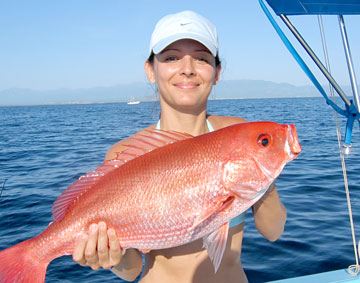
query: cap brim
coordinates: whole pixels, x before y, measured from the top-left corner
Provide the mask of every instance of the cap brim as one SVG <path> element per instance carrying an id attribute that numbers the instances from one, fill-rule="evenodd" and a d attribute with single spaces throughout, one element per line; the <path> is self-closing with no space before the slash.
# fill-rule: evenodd
<path id="1" fill-rule="evenodd" d="M 203 37 L 199 35 L 190 33 L 181 33 L 171 36 L 170 36 L 161 40 L 155 45 L 153 47 L 151 51 L 155 54 L 157 54 L 164 50 L 165 48 L 176 41 L 183 39 L 191 39 L 199 42 L 205 46 L 211 53 L 215 58 L 217 55 L 217 49 L 210 41 Z"/>

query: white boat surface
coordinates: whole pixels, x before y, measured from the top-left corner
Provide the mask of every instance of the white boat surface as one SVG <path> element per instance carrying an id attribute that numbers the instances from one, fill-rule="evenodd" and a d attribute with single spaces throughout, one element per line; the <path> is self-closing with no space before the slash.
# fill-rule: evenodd
<path id="1" fill-rule="evenodd" d="M 271 283 L 327 283 L 348 282 L 360 282 L 360 276 L 355 274 L 353 275 L 348 272 L 347 269 L 341 269 L 343 270 L 338 270 L 308 275 L 285 279 L 281 280 L 271 281 Z"/>

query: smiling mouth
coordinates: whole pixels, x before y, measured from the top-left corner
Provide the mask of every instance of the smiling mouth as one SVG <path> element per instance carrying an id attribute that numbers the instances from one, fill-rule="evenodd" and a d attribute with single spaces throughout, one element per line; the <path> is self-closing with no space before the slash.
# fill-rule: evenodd
<path id="1" fill-rule="evenodd" d="M 177 83 L 173 85 L 175 86 L 182 89 L 193 89 L 199 86 L 201 84 L 195 83 L 186 82 L 184 83 Z"/>

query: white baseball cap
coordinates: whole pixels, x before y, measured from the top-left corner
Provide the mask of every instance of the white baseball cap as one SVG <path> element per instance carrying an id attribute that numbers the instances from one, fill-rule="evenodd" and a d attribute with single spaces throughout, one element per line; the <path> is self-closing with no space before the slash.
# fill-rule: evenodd
<path id="1" fill-rule="evenodd" d="M 153 51 L 156 55 L 169 45 L 174 42 L 181 39 L 192 39 L 197 41 L 204 45 L 211 52 L 214 57 L 216 57 L 218 53 L 218 35 L 215 26 L 206 18 L 192 11 L 184 11 L 175 14 L 171 14 L 164 17 L 157 23 L 151 37 L 149 52 L 149 57 Z"/>

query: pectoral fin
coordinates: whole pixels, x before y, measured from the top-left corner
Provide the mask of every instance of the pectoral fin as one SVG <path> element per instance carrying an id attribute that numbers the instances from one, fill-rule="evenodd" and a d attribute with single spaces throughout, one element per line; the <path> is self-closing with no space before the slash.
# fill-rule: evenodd
<path id="1" fill-rule="evenodd" d="M 217 213 L 225 211 L 233 202 L 235 198 L 233 195 L 227 195 L 229 196 L 225 196 L 222 200 L 220 200 L 210 208 L 206 211 L 205 211 L 197 217 L 193 224 L 193 227 L 197 227 L 205 221 L 210 217 Z"/>
<path id="2" fill-rule="evenodd" d="M 229 226 L 229 222 L 226 222 L 218 229 L 207 235 L 207 236 L 203 237 L 203 247 L 207 249 L 208 254 L 211 260 L 212 261 L 216 272 L 221 262 L 226 246 L 228 234 Z"/>

